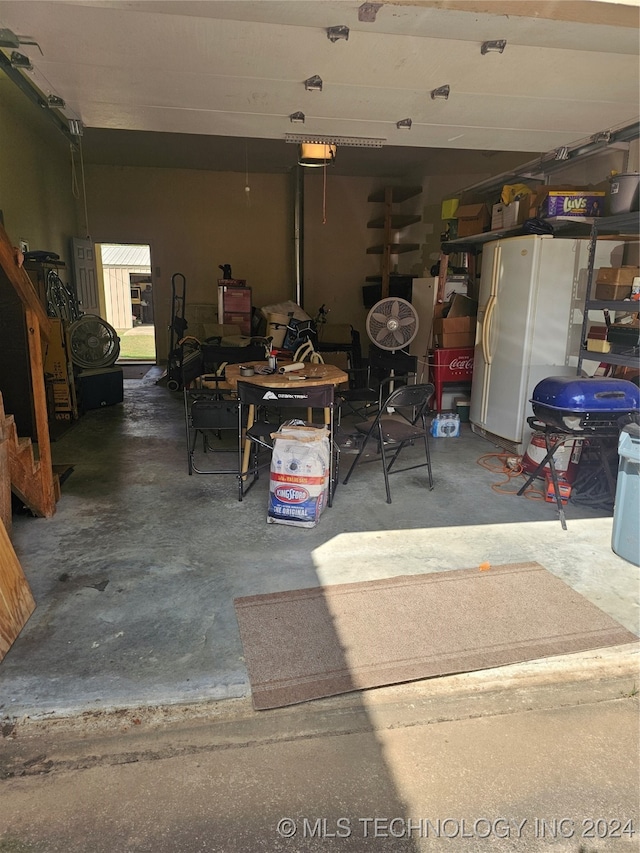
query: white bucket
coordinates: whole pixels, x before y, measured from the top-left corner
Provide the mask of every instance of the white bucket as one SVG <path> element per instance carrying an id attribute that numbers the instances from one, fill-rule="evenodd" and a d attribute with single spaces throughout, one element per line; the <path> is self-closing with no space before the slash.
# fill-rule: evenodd
<path id="1" fill-rule="evenodd" d="M 583 444 L 575 439 L 570 439 L 557 448 L 554 454 L 554 465 L 558 474 L 571 484 L 575 478 Z M 536 431 L 532 435 L 526 451 L 521 460 L 522 471 L 526 474 L 533 474 L 546 455 L 547 449 L 544 434 Z M 542 477 L 551 470 L 548 461 L 538 476 Z"/>
<path id="2" fill-rule="evenodd" d="M 640 174 L 636 172 L 632 173 L 618 174 L 609 178 L 610 185 L 609 194 L 609 215 L 615 215 L 627 213 L 639 210 L 639 198 Z"/>

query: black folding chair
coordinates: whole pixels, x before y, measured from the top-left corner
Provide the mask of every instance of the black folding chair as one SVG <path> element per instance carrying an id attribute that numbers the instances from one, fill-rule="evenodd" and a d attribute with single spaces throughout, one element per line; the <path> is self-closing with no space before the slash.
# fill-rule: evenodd
<path id="1" fill-rule="evenodd" d="M 417 369 L 417 357 L 400 350 L 394 351 L 384 351 L 373 345 L 369 349 L 368 366 L 349 371 L 351 388 L 338 391 L 338 402 L 340 407 L 339 422 L 343 414 L 354 414 L 362 418 L 375 414 L 379 410 L 383 400 L 389 389 L 388 379 L 394 379 L 394 384 L 403 385 L 415 380 Z"/>
<path id="2" fill-rule="evenodd" d="M 225 369 L 227 364 L 240 364 L 265 360 L 268 354 L 264 344 L 252 343 L 243 347 L 237 347 L 203 343 L 201 347 L 203 364 L 202 372 L 206 377 L 207 382 L 216 386 L 222 391 L 228 390 L 225 377 Z"/>
<path id="3" fill-rule="evenodd" d="M 238 444 L 237 437 L 242 431 L 242 410 L 238 400 L 229 397 L 223 398 L 217 390 L 188 389 L 184 388 L 184 400 L 187 444 L 188 474 L 233 475 L 237 478 L 238 488 L 238 499 L 242 501 L 243 491 L 242 462 L 242 449 Z M 215 441 L 223 442 L 223 431 L 233 432 L 234 440 L 232 448 L 216 447 Z M 215 465 L 216 457 L 223 454 L 228 458 L 232 453 L 235 463 L 232 467 Z M 207 456 L 211 459 L 211 465 L 202 468 L 203 461 L 196 461 L 198 436 L 202 439 L 202 456 L 198 455 L 198 460 Z"/>
<path id="4" fill-rule="evenodd" d="M 388 475 L 427 466 L 428 472 L 429 490 L 433 489 L 433 482 L 429 444 L 429 431 L 427 420 L 430 399 L 434 392 L 434 387 L 431 383 L 415 385 L 407 385 L 392 391 L 383 403 L 376 416 L 368 421 L 356 425 L 356 429 L 364 436 L 364 440 L 343 482 L 346 486 L 357 463 L 381 460 L 385 482 L 387 503 L 392 503 Z M 417 441 L 423 441 L 426 461 L 399 469 L 391 470 L 403 448 L 408 444 L 412 444 Z M 378 456 L 368 459 L 362 458 L 370 439 L 376 439 L 378 446 Z M 391 409 L 394 414 L 387 414 Z"/>
<path id="5" fill-rule="evenodd" d="M 326 428 L 328 432 L 330 455 L 328 505 L 331 507 L 335 490 L 338 465 L 338 449 L 334 439 L 334 389 L 332 385 L 325 385 L 301 387 L 293 383 L 286 387 L 270 388 L 253 383 L 238 381 L 237 392 L 241 408 L 247 407 L 246 418 L 246 430 L 241 445 L 244 456 L 243 467 L 243 475 L 248 478 L 251 459 L 253 459 L 252 478 L 250 485 L 259 477 L 258 453 L 260 449 L 273 450 L 273 440 L 270 435 L 278 430 L 279 418 L 274 423 L 267 420 L 268 408 L 307 410 L 307 422 L 311 420 L 310 410 L 317 408 L 324 409 L 324 425 L 317 428 Z M 251 453 L 251 444 L 256 452 Z"/>

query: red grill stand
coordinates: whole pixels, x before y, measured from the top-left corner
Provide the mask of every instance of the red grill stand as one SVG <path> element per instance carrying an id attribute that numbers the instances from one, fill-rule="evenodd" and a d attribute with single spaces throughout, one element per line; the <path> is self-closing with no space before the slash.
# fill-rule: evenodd
<path id="1" fill-rule="evenodd" d="M 435 386 L 434 405 L 435 411 L 441 411 L 443 391 L 445 384 L 471 384 L 473 372 L 474 354 L 474 347 L 463 347 L 459 348 L 444 348 L 431 350 L 429 354 L 429 372 L 430 380 Z"/>

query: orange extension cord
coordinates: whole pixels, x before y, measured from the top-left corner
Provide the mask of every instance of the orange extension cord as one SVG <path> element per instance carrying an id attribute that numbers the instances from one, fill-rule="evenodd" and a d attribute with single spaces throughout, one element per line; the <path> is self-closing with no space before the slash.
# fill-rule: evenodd
<path id="1" fill-rule="evenodd" d="M 525 475 L 521 463 L 523 457 L 517 457 L 512 454 L 504 453 L 502 454 L 486 454 L 482 456 L 477 460 L 477 464 L 485 468 L 493 473 L 505 475 L 505 479 L 491 486 L 492 489 L 500 494 L 512 495 L 516 494 L 521 485 L 519 483 L 516 489 L 503 487 L 515 479 Z M 524 496 L 531 500 L 541 501 L 545 499 L 545 494 L 532 484 L 523 492 Z M 514 466 L 509 465 L 509 459 L 516 459 L 518 463 Z"/>

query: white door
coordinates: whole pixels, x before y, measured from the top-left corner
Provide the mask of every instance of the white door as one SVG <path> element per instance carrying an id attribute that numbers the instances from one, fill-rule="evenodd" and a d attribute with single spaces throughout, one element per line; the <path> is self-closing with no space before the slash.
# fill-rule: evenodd
<path id="1" fill-rule="evenodd" d="M 82 313 L 99 315 L 101 310 L 97 282 L 97 274 L 94 244 L 90 239 L 72 238 L 72 251 L 74 279 L 77 297 L 80 303 L 80 309 Z"/>

